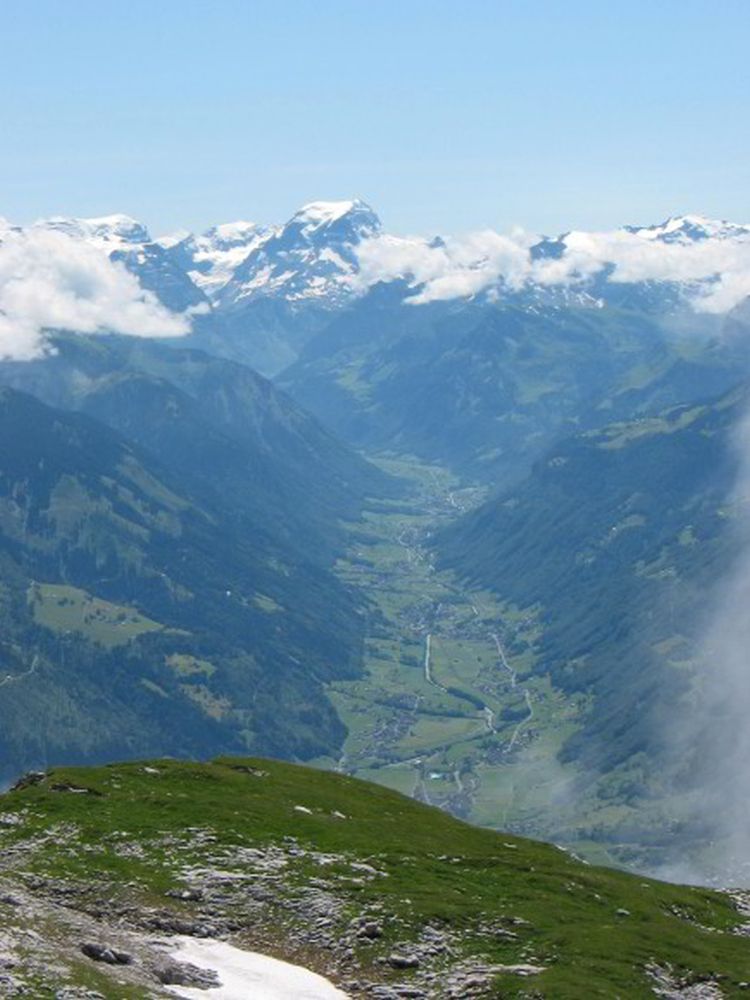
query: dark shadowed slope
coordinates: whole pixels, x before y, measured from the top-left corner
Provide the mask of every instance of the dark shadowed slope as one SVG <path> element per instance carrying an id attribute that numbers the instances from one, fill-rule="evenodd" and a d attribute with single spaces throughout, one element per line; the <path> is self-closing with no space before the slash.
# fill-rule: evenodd
<path id="1" fill-rule="evenodd" d="M 0 557 L 2 561 L 3 680 L 0 695 L 2 766 L 6 774 L 47 759 L 87 760 L 149 752 L 189 753 L 210 748 L 256 747 L 281 755 L 313 756 L 336 746 L 343 730 L 322 692 L 320 681 L 357 671 L 360 652 L 360 616 L 352 597 L 316 560 L 306 560 L 304 544 L 289 548 L 271 530 L 249 530 L 249 519 L 207 494 L 194 494 L 189 483 L 143 450 L 87 416 L 51 409 L 29 396 L 4 388 L 0 393 Z"/>

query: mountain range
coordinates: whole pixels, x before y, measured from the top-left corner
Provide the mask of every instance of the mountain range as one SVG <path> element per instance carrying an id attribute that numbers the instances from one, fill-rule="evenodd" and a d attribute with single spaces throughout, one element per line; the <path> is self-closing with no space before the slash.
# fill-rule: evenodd
<path id="1" fill-rule="evenodd" d="M 742 516 L 732 497 L 740 471 L 733 443 L 750 376 L 750 227 L 689 216 L 601 233 L 401 237 L 387 233 L 370 207 L 357 200 L 308 204 L 282 226 L 238 222 L 154 239 L 144 225 L 122 215 L 0 226 L 0 440 L 0 541 L 5 675 L 0 681 L 3 775 L 56 762 L 88 763 L 119 757 L 258 752 L 342 768 L 361 758 L 366 774 L 430 800 L 430 781 L 451 783 L 440 802 L 461 814 L 569 843 L 611 862 L 659 869 L 685 849 L 701 868 L 719 833 L 699 817 L 706 725 L 683 760 L 664 737 L 671 706 L 695 699 L 704 665 L 701 608 L 729 571 Z M 489 792 L 507 774 L 525 774 L 537 746 L 565 771 L 565 808 L 558 793 L 516 812 Z M 12 328 L 26 317 L 32 335 L 14 354 Z M 115 288 L 112 308 L 92 307 Z"/>
<path id="2" fill-rule="evenodd" d="M 707 316 L 725 315 L 747 295 L 750 227 L 691 215 L 676 217 L 654 226 L 626 226 L 610 232 L 573 232 L 553 237 L 518 232 L 506 237 L 489 230 L 464 237 L 404 237 L 387 234 L 374 211 L 364 201 L 312 202 L 282 225 L 263 225 L 242 221 L 220 224 L 199 235 L 183 232 L 154 239 L 143 224 L 122 214 L 93 219 L 54 218 L 38 222 L 24 230 L 4 222 L 0 234 L 52 231 L 94 247 L 125 266 L 170 309 L 195 311 L 195 344 L 248 364 L 270 376 L 296 360 L 305 344 L 337 314 L 380 284 L 404 283 L 402 300 L 412 307 L 434 302 L 453 303 L 472 301 L 518 305 L 533 313 L 540 308 L 577 305 L 594 311 L 608 304 L 671 315 L 688 306 Z"/>

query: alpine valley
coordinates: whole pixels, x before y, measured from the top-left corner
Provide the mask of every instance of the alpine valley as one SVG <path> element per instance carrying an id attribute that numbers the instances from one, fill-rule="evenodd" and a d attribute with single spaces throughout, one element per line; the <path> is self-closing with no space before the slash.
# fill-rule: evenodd
<path id="1" fill-rule="evenodd" d="M 750 779 L 735 779 L 750 703 L 729 639 L 749 591 L 747 502 L 750 383 L 750 226 L 689 215 L 603 233 L 391 235 L 367 203 L 351 201 L 309 203 L 282 226 L 241 221 L 156 238 L 127 215 L 0 225 L 0 779 L 0 897 L 9 995 L 61 998 L 211 996 L 211 982 L 183 978 L 146 939 L 152 933 L 231 938 L 315 969 L 351 997 L 730 997 L 744 995 L 750 978 L 746 895 L 713 890 L 748 882 Z M 713 888 L 669 887 L 654 876 Z M 47 928 L 35 954 L 29 934 Z"/>

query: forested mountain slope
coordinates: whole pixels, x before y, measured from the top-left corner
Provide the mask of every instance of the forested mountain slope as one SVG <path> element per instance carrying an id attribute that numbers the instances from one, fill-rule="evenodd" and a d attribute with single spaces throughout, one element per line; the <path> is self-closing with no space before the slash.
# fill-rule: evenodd
<path id="1" fill-rule="evenodd" d="M 145 448 L 187 483 L 191 491 L 220 502 L 228 513 L 248 518 L 247 530 L 284 539 L 293 547 L 305 535 L 303 559 L 320 558 L 329 560 L 339 541 L 337 523 L 341 518 L 356 519 L 364 496 L 374 493 L 384 495 L 397 492 L 397 485 L 343 444 L 269 382 L 247 367 L 193 350 L 165 347 L 153 342 L 130 337 L 89 338 L 61 335 L 54 339 L 54 353 L 35 361 L 0 363 L 0 382 L 34 394 L 54 407 L 84 411 Z"/>
<path id="2" fill-rule="evenodd" d="M 709 323 L 696 335 L 689 317 L 668 327 L 660 315 L 634 308 L 542 305 L 534 309 L 505 304 L 455 302 L 410 306 L 403 286 L 377 286 L 308 343 L 297 362 L 278 377 L 278 383 L 343 438 L 365 447 L 415 454 L 424 459 L 447 464 L 466 480 L 479 479 L 497 488 L 521 477 L 554 440 L 579 430 L 651 412 L 729 389 L 750 366 L 746 338 L 716 339 Z"/>
<path id="3" fill-rule="evenodd" d="M 3 768 L 6 774 L 48 760 L 89 760 L 154 751 L 180 754 L 253 746 L 284 756 L 311 756 L 336 746 L 343 729 L 321 691 L 321 681 L 358 670 L 361 639 L 360 613 L 353 598 L 316 559 L 306 560 L 303 546 L 285 547 L 273 531 L 248 531 L 248 518 L 235 512 L 231 496 L 219 504 L 219 491 L 198 490 L 147 451 L 85 415 L 51 409 L 26 394 L 0 390 L 0 549 L 2 561 L 3 677 L 0 693 Z"/>
<path id="4" fill-rule="evenodd" d="M 700 665 L 701 644 L 717 585 L 730 574 L 742 539 L 741 501 L 734 495 L 739 459 L 732 445 L 734 429 L 747 404 L 748 392 L 743 386 L 716 401 L 675 407 L 656 416 L 614 424 L 561 441 L 538 462 L 527 479 L 446 529 L 435 541 L 443 564 L 521 607 L 537 609 L 542 628 L 538 641 L 539 664 L 560 690 L 586 694 L 591 700 L 584 724 L 569 740 L 563 755 L 598 784 L 597 805 L 587 804 L 589 825 L 601 818 L 601 838 L 648 841 L 640 809 L 661 812 L 661 844 L 707 835 L 706 827 L 678 830 L 664 818 L 670 811 L 669 794 L 689 790 L 700 771 L 701 741 L 677 759 L 668 739 L 669 721 L 687 707 L 694 669 Z M 606 808 L 614 802 L 627 806 L 614 816 Z M 577 795 L 590 794 L 584 778 Z"/>

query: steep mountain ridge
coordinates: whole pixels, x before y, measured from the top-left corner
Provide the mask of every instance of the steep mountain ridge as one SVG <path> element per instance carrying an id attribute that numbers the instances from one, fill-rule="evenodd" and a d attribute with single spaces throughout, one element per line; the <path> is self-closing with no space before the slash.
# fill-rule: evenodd
<path id="1" fill-rule="evenodd" d="M 194 494 L 207 496 L 213 490 L 225 506 L 252 519 L 251 529 L 291 541 L 306 537 L 306 558 L 332 559 L 341 519 L 357 519 L 361 499 L 369 493 L 390 494 L 396 490 L 395 483 L 347 448 L 265 379 L 242 365 L 181 347 L 169 348 L 150 341 L 127 337 L 91 338 L 57 336 L 53 353 L 32 362 L 0 363 L 0 382 L 33 394 L 55 407 L 85 411 L 149 450 L 188 485 Z"/>
<path id="2" fill-rule="evenodd" d="M 281 756 L 311 757 L 335 747 L 344 731 L 320 688 L 324 679 L 357 672 L 361 648 L 360 610 L 349 592 L 302 550 L 286 546 L 272 530 L 255 529 L 232 509 L 232 496 L 220 502 L 219 492 L 191 491 L 190 483 L 143 450 L 86 415 L 50 409 L 32 397 L 7 388 L 0 390 L 0 548 L 3 564 L 2 611 L 6 678 L 1 682 L 2 760 L 6 778 L 22 768 L 62 758 L 83 761 L 142 753 L 148 749 L 181 754 L 256 745 Z"/>
<path id="3" fill-rule="evenodd" d="M 591 703 L 582 726 L 569 738 L 562 758 L 575 762 L 583 776 L 557 817 L 550 817 L 550 831 L 569 839 L 572 833 L 602 842 L 613 856 L 642 867 L 704 854 L 695 869 L 737 879 L 738 872 L 721 872 L 720 851 L 699 797 L 707 745 L 723 738 L 714 730 L 695 733 L 694 745 L 686 747 L 674 739 L 676 720 L 690 717 L 691 692 L 705 667 L 702 643 L 716 585 L 729 575 L 740 550 L 741 502 L 733 497 L 739 462 L 732 445 L 734 428 L 748 406 L 746 385 L 714 401 L 680 406 L 651 417 L 617 423 L 558 442 L 521 483 L 465 516 L 436 539 L 442 560 L 466 578 L 522 608 L 534 608 L 542 629 L 536 643 L 540 667 L 560 690 L 585 695 Z"/>

